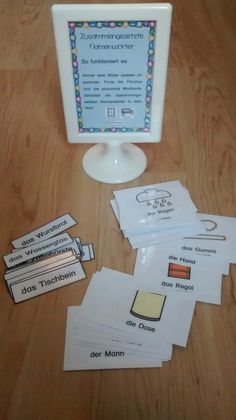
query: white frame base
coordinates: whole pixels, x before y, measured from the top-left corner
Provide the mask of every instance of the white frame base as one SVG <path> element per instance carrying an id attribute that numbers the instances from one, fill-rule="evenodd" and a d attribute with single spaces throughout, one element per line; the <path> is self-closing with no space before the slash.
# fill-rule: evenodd
<path id="1" fill-rule="evenodd" d="M 99 182 L 113 184 L 118 184 L 128 182 L 140 176 L 145 171 L 147 164 L 147 158 L 143 151 L 137 146 L 133 144 L 121 144 L 117 142 L 111 143 L 100 143 L 90 148 L 85 154 L 83 158 L 83 168 L 87 175 Z"/>

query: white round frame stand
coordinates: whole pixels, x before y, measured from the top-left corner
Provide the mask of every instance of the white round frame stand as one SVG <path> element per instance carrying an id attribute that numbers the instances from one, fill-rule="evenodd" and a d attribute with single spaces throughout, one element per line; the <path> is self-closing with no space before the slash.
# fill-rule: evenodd
<path id="1" fill-rule="evenodd" d="M 85 171 L 91 178 L 104 183 L 115 184 L 131 181 L 139 176 L 145 171 L 147 164 L 147 158 L 143 151 L 135 145 L 115 142 L 111 143 L 100 143 L 90 148 L 84 155 L 82 164 Z"/>

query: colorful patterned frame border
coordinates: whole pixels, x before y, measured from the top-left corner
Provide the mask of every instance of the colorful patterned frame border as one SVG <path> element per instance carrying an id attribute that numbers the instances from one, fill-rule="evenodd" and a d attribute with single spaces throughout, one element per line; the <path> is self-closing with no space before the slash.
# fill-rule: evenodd
<path id="1" fill-rule="evenodd" d="M 77 116 L 78 124 L 78 131 L 91 133 L 102 132 L 150 132 L 151 114 L 152 90 L 152 84 L 154 65 L 155 42 L 156 34 L 156 21 L 140 21 L 142 20 L 135 21 L 84 21 L 68 22 L 71 52 L 73 75 Z M 76 48 L 76 40 L 75 29 L 78 28 L 88 28 L 92 27 L 101 28 L 105 27 L 108 28 L 120 28 L 135 27 L 139 28 L 144 27 L 149 27 L 149 43 L 148 48 L 147 71 L 146 96 L 144 123 L 144 127 L 142 128 L 115 127 L 109 128 L 83 128 L 83 122 L 81 101 L 79 79 L 78 60 Z"/>

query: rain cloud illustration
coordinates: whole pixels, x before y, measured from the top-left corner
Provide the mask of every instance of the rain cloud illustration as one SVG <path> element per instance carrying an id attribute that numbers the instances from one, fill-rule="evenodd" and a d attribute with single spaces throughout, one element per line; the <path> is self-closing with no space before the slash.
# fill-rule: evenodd
<path id="1" fill-rule="evenodd" d="M 170 206 L 173 204 L 170 200 L 171 195 L 168 191 L 164 190 L 160 190 L 153 188 L 148 188 L 136 196 L 136 200 L 140 203 L 145 203 L 146 205 L 155 209 L 159 207 L 164 208 L 162 207 Z"/>

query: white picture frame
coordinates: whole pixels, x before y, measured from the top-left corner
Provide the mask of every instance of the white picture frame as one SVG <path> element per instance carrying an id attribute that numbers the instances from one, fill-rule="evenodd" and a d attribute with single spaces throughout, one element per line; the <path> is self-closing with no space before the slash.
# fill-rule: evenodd
<path id="1" fill-rule="evenodd" d="M 148 3 L 144 4 L 72 4 L 56 4 L 52 6 L 52 13 L 59 72 L 67 135 L 69 143 L 107 143 L 115 141 L 121 143 L 142 143 L 159 142 L 161 138 L 165 90 L 168 59 L 172 6 L 167 3 Z M 149 120 L 148 127 L 132 121 L 132 110 L 135 114 L 135 107 L 131 100 L 132 106 L 128 107 L 126 101 L 122 110 L 128 114 L 116 118 L 115 123 L 107 120 L 107 126 L 103 123 L 102 127 L 93 127 L 92 110 L 90 115 L 82 100 L 81 108 L 82 112 L 82 127 L 79 122 L 78 112 L 76 108 L 76 98 L 72 50 L 76 51 L 76 55 L 78 66 L 82 67 L 81 60 L 85 59 L 86 46 L 99 45 L 106 41 L 108 45 L 130 45 L 132 50 L 118 52 L 119 65 L 114 64 L 113 68 L 118 70 L 118 75 L 121 67 L 121 57 L 132 57 L 128 67 L 133 69 L 133 73 L 135 73 L 136 62 L 132 59 L 139 56 L 138 51 L 146 49 L 143 37 L 151 27 L 132 27 L 136 22 L 155 22 L 154 49 L 154 54 L 148 52 L 148 42 L 145 37 L 147 45 L 147 56 L 142 55 L 145 61 L 143 69 L 151 56 L 152 66 L 151 82 L 152 86 L 151 99 L 151 106 L 148 110 L 147 122 Z M 107 27 L 108 38 L 104 41 L 100 39 L 94 43 L 94 38 L 90 37 L 82 47 L 84 40 L 76 38 L 75 48 L 72 48 L 70 33 L 71 23 L 80 23 L 87 24 L 93 22 L 106 22 L 110 24 L 120 22 L 128 22 L 129 28 L 117 27 L 116 32 L 122 36 L 117 36 L 115 40 L 109 38 L 109 34 L 114 32 L 114 27 Z M 95 33 L 89 27 L 86 32 L 101 39 L 101 34 L 104 34 L 104 27 L 102 33 L 96 26 Z M 112 56 L 113 51 L 103 49 L 100 57 L 107 57 Z M 98 73 L 98 66 L 91 65 L 91 74 L 95 74 L 95 80 Z M 125 117 L 130 118 L 129 122 L 125 121 L 128 131 L 125 131 L 123 126 Z M 98 100 L 97 105 L 98 114 L 102 112 L 102 108 Z M 80 38 L 83 30 L 77 26 L 73 29 L 79 31 Z M 126 37 L 124 30 L 129 31 L 131 38 Z M 144 101 L 144 94 L 142 90 L 140 100 Z M 140 34 L 140 39 L 134 39 L 135 34 Z M 91 51 L 96 60 L 97 51 Z M 116 107 L 111 108 L 111 113 L 116 112 Z M 102 75 L 105 66 L 100 66 Z M 141 113 L 137 110 L 136 115 L 140 115 L 141 122 Z M 87 127 L 86 129 L 85 116 L 87 115 Z M 123 67 L 125 75 L 126 63 Z M 100 114 L 99 121 L 103 120 Z M 92 38 L 93 43 L 89 42 Z"/>

